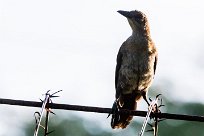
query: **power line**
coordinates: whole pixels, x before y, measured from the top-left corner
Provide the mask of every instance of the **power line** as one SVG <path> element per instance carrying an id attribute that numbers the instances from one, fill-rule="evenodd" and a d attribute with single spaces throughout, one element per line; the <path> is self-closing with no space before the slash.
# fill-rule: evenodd
<path id="1" fill-rule="evenodd" d="M 54 109 L 68 110 L 79 111 L 89 112 L 104 113 L 108 113 L 108 114 L 112 112 L 112 110 L 111 108 L 107 108 L 88 106 L 75 105 L 65 104 L 49 103 L 45 106 Z M 180 120 L 191 121 L 204 122 L 204 116 L 186 115 L 179 114 L 161 113 L 155 113 L 157 114 L 152 114 L 153 117 L 156 117 L 162 119 L 169 119 Z M 15 105 L 19 106 L 36 107 L 40 107 L 42 106 L 42 102 L 30 101 L 20 100 L 6 99 L 0 98 L 0 104 Z M 121 110 L 120 109 L 119 114 L 127 114 L 135 116 L 145 117 L 147 113 L 146 111 L 139 111 Z"/>

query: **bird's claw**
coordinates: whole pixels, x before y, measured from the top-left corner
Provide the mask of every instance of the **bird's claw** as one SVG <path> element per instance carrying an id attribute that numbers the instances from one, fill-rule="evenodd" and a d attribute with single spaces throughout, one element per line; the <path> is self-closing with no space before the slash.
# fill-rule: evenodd
<path id="1" fill-rule="evenodd" d="M 107 118 L 110 117 L 111 113 L 112 114 L 114 115 L 118 113 L 119 109 L 117 104 L 117 100 L 115 100 L 113 104 L 112 109 Z"/>

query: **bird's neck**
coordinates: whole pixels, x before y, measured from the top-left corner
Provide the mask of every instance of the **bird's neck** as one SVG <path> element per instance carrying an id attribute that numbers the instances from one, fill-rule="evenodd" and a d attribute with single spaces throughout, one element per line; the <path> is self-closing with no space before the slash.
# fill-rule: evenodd
<path id="1" fill-rule="evenodd" d="M 131 25 L 130 23 L 130 25 L 132 29 L 132 36 L 140 38 L 150 38 L 150 29 L 148 23 L 147 21 L 143 27 L 139 27 L 135 25 Z"/>
<path id="2" fill-rule="evenodd" d="M 137 31 L 133 30 L 132 32 L 132 36 L 131 37 L 137 41 L 139 42 L 142 41 L 140 42 L 151 40 L 150 33 L 149 31 L 143 30 L 135 30 Z"/>

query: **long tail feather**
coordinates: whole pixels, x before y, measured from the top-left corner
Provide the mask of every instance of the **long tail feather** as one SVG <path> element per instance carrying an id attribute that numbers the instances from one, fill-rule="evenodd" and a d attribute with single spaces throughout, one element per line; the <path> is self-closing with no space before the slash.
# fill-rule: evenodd
<path id="1" fill-rule="evenodd" d="M 133 116 L 122 114 L 120 115 L 116 113 L 112 115 L 111 123 L 111 127 L 114 129 L 117 128 L 122 128 L 122 129 L 126 128 L 129 124 L 133 117 Z M 126 95 L 124 96 L 119 98 L 118 103 L 117 101 L 117 106 L 119 109 L 119 110 L 121 109 L 136 110 L 137 104 L 136 100 L 135 102 L 135 97 L 134 97 L 131 95 Z"/>

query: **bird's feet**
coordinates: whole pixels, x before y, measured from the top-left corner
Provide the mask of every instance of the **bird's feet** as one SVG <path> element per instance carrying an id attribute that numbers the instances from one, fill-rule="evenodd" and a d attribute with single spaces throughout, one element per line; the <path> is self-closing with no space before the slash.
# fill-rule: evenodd
<path id="1" fill-rule="evenodd" d="M 114 130 L 114 128 L 118 128 L 117 123 L 118 125 L 118 121 L 120 120 L 119 110 L 120 110 L 118 106 L 118 102 L 119 101 L 115 100 L 112 107 L 111 114 L 110 112 L 107 118 L 112 114 L 111 122 L 111 126 Z"/>
<path id="2" fill-rule="evenodd" d="M 112 109 L 107 118 L 112 114 L 114 114 L 112 115 L 118 114 L 119 109 L 117 104 L 117 100 L 115 100 L 113 104 Z"/>

